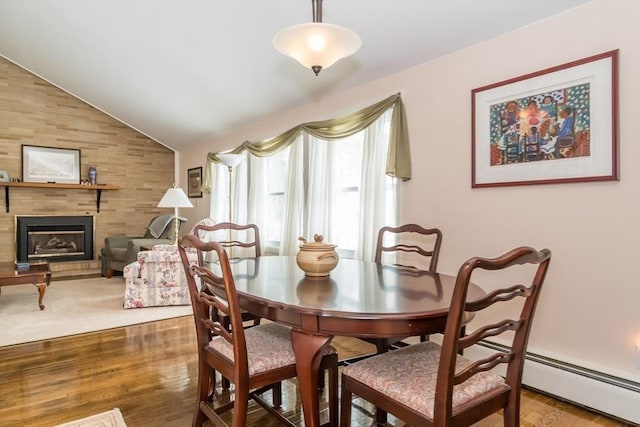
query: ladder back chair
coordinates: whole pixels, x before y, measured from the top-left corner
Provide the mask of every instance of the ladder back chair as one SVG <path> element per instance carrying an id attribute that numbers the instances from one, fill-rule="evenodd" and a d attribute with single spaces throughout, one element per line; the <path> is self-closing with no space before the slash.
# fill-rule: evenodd
<path id="1" fill-rule="evenodd" d="M 249 256 L 260 257 L 261 253 L 260 234 L 257 225 L 253 224 L 240 225 L 228 222 L 216 223 L 218 224 L 208 225 L 202 224 L 194 227 L 194 232 L 195 236 L 206 235 L 209 233 L 217 233 L 212 235 L 219 245 L 229 251 L 233 251 L 233 248 L 240 248 L 244 249 L 243 256 Z M 252 321 L 254 326 L 260 324 L 260 318 L 243 310 L 242 314 L 243 322 Z M 228 328 L 229 326 L 228 319 L 223 318 L 222 323 Z M 203 266 L 202 254 L 199 257 L 199 265 Z M 240 240 L 239 234 L 242 234 L 246 239 Z M 224 234 L 225 239 L 218 239 Z M 235 233 L 235 237 L 231 233 L 232 229 Z M 253 249 L 253 255 L 249 252 Z"/>
<path id="2" fill-rule="evenodd" d="M 230 259 L 234 258 L 234 253 L 239 250 L 242 258 L 250 256 L 258 257 L 261 256 L 261 245 L 259 229 L 257 225 L 253 224 L 239 224 L 228 222 L 223 222 L 211 225 L 200 225 L 195 227 L 194 230 L 206 232 L 219 232 L 214 235 L 216 240 L 221 246 L 227 250 Z"/>
<path id="3" fill-rule="evenodd" d="M 352 394 L 356 394 L 411 425 L 432 426 L 468 426 L 501 409 L 504 413 L 504 426 L 519 427 L 520 396 L 524 358 L 535 310 L 551 258 L 551 253 L 547 248 L 539 251 L 529 247 L 518 247 L 494 259 L 475 257 L 465 262 L 459 270 L 441 347 L 433 342 L 423 342 L 369 358 L 345 367 L 342 372 L 341 426 L 350 426 Z M 533 277 L 529 285 L 519 284 L 494 290 L 476 301 L 466 301 L 467 290 L 474 270 L 482 270 L 490 274 L 482 277 L 503 276 L 502 272 L 522 264 L 526 274 Z M 517 317 L 504 319 L 491 324 L 481 325 L 465 337 L 460 334 L 466 312 L 477 312 L 488 309 L 495 304 L 518 299 L 521 307 Z M 489 355 L 474 361 L 459 355 L 457 351 L 508 331 L 511 346 L 508 351 L 488 350 Z M 504 365 L 504 377 L 491 370 L 498 365 Z"/>
<path id="4" fill-rule="evenodd" d="M 414 268 L 432 272 L 436 272 L 439 255 L 443 237 L 441 231 L 436 228 L 427 229 L 417 224 L 406 224 L 397 227 L 387 226 L 381 228 L 378 233 L 375 256 L 374 261 L 378 264 L 384 264 L 383 255 L 388 254 L 394 254 L 405 255 L 405 259 L 400 263 L 393 263 L 393 265 Z M 385 338 L 374 338 L 365 340 L 376 345 L 377 354 L 387 351 L 391 345 L 407 337 L 398 337 L 393 339 Z M 421 334 L 420 341 L 426 341 L 428 337 Z M 391 237 L 392 242 L 388 243 Z"/>
<path id="5" fill-rule="evenodd" d="M 387 253 L 402 254 L 415 254 L 425 258 L 424 262 L 428 261 L 427 268 L 421 268 L 416 262 L 412 262 L 410 266 L 433 272 L 436 272 L 440 249 L 442 242 L 442 232 L 437 228 L 428 229 L 416 224 L 407 224 L 396 227 L 386 226 L 381 228 L 378 233 L 375 256 L 375 262 L 378 264 L 383 264 L 383 254 Z M 386 239 L 388 235 L 392 235 L 395 239 L 392 245 L 387 246 Z M 402 239 L 402 241 L 397 241 L 397 239 Z"/>
<path id="6" fill-rule="evenodd" d="M 243 427 L 247 425 L 248 402 L 251 398 L 286 425 L 295 425 L 277 410 L 282 402 L 282 390 L 281 381 L 296 377 L 296 364 L 291 342 L 291 329 L 276 323 L 261 324 L 248 329 L 244 328 L 237 294 L 230 264 L 224 248 L 216 242 L 203 242 L 191 234 L 181 238 L 179 250 L 188 281 L 197 338 L 198 360 L 197 408 L 192 425 L 200 427 L 209 419 L 216 426 L 226 426 L 220 414 L 233 409 L 231 425 L 235 427 Z M 333 347 L 327 347 L 319 368 L 329 370 L 329 410 L 330 424 L 337 427 L 338 401 L 338 380 L 337 353 Z M 208 252 L 216 258 L 221 270 L 221 277 L 205 266 L 189 264 L 188 253 L 194 247 L 199 253 Z M 227 402 L 216 402 L 216 371 L 234 384 L 234 399 Z M 230 328 L 226 327 L 211 313 L 215 311 L 223 313 L 230 319 Z M 260 394 L 270 389 L 272 393 L 273 407 Z M 201 289 L 197 288 L 196 277 L 199 278 Z"/>

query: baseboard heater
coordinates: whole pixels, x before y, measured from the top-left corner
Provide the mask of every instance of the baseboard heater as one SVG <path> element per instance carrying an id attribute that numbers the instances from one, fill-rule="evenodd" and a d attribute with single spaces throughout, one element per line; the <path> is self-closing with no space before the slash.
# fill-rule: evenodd
<path id="1" fill-rule="evenodd" d="M 523 380 L 523 384 L 528 387 L 559 398 L 594 411 L 602 413 L 622 421 L 640 425 L 640 383 L 533 353 L 527 352 Z M 465 350 L 465 354 L 473 359 L 485 356 L 488 350 L 508 351 L 510 347 L 490 341 L 482 341 L 478 345 Z"/>

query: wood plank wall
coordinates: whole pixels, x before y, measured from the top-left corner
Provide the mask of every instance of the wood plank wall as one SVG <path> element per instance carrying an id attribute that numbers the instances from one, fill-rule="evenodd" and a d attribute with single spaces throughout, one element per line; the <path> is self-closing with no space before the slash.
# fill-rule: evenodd
<path id="1" fill-rule="evenodd" d="M 81 149 L 81 178 L 88 178 L 87 171 L 89 166 L 96 166 L 98 173 L 98 183 L 119 185 L 121 189 L 102 192 L 100 213 L 96 212 L 96 191 L 25 188 L 11 188 L 10 193 L 10 213 L 5 212 L 4 188 L 0 192 L 0 261 L 13 261 L 15 252 L 14 228 L 16 215 L 79 215 L 90 214 L 95 216 L 95 238 L 94 261 L 51 264 L 56 277 L 98 272 L 99 266 L 99 254 L 107 235 L 142 235 L 151 218 L 157 214 L 172 213 L 155 207 L 174 180 L 174 152 L 151 139 L 0 56 L 0 169 L 8 171 L 10 177 L 22 178 L 21 144 L 76 149 Z"/>

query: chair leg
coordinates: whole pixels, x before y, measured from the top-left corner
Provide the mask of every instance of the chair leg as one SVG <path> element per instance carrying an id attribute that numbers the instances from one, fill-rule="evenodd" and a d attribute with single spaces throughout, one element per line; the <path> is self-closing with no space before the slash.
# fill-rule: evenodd
<path id="1" fill-rule="evenodd" d="M 278 382 L 273 385 L 272 392 L 273 407 L 277 409 L 281 407 L 282 403 L 282 382 Z"/>
<path id="2" fill-rule="evenodd" d="M 377 355 L 378 354 L 389 352 L 390 340 L 385 338 L 386 339 L 380 339 L 376 340 Z M 377 425 L 382 426 L 386 424 L 387 420 L 387 413 L 379 408 L 376 408 L 376 419 Z"/>
<path id="3" fill-rule="evenodd" d="M 223 376 L 221 381 L 222 387 L 223 390 L 227 390 L 230 389 L 230 381 L 226 378 Z"/>
<path id="4" fill-rule="evenodd" d="M 201 403 L 207 402 L 210 397 L 210 389 L 215 388 L 215 372 L 209 368 L 209 367 L 204 361 L 200 360 L 199 362 L 198 381 L 197 388 L 198 386 L 197 399 L 197 409 L 194 415 L 193 422 L 193 427 L 202 427 L 204 423 L 208 418 L 202 411 L 200 408 Z"/>
<path id="5" fill-rule="evenodd" d="M 248 411 L 249 390 L 244 388 L 242 385 L 236 384 L 234 401 L 233 410 L 232 422 L 231 427 L 246 427 L 248 423 L 246 423 Z"/>
<path id="6" fill-rule="evenodd" d="M 112 269 L 108 268 L 105 273 L 105 277 L 108 278 L 108 279 L 113 277 L 113 275 L 114 271 Z"/>
<path id="7" fill-rule="evenodd" d="M 504 427 L 520 427 L 520 390 L 516 391 L 512 390 L 509 396 L 509 400 L 507 406 L 503 410 L 503 419 Z"/>
<path id="8" fill-rule="evenodd" d="M 387 421 L 387 414 L 384 410 L 377 408 L 376 409 L 376 425 L 381 426 L 382 426 L 386 425 Z"/>
<path id="9" fill-rule="evenodd" d="M 334 427 L 338 427 L 338 357 L 336 353 L 332 358 L 331 366 L 328 370 L 329 378 L 328 402 L 329 408 L 330 426 Z"/>
<path id="10" fill-rule="evenodd" d="M 210 373 L 208 392 L 208 401 L 211 402 L 214 400 L 215 391 L 216 387 L 216 371 L 212 369 L 211 368 Z"/>
<path id="11" fill-rule="evenodd" d="M 324 390 L 325 386 L 325 378 L 324 371 L 320 373 L 318 377 L 318 391 L 320 391 Z"/>
<path id="12" fill-rule="evenodd" d="M 377 339 L 375 343 L 377 352 L 377 354 L 386 353 L 389 349 L 390 343 L 389 339 L 383 338 L 381 339 Z"/>
<path id="13" fill-rule="evenodd" d="M 344 376 L 342 382 L 342 388 L 340 400 L 340 427 L 351 427 L 351 417 L 352 397 L 352 393 L 344 387 Z"/>
<path id="14" fill-rule="evenodd" d="M 202 427 L 204 424 L 208 419 L 204 413 L 198 407 L 198 409 L 194 415 L 193 424 L 192 422 L 193 427 Z"/>

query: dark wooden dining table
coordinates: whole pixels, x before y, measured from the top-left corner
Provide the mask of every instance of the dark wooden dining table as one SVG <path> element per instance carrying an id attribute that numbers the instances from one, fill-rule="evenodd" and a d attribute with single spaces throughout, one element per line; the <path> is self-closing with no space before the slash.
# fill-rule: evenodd
<path id="1" fill-rule="evenodd" d="M 455 283 L 454 276 L 423 271 L 405 267 L 382 265 L 372 262 L 348 259 L 342 259 L 328 277 L 306 277 L 293 256 L 265 256 L 256 258 L 233 259 L 231 263 L 241 308 L 261 317 L 292 327 L 292 344 L 295 355 L 299 387 L 306 426 L 320 426 L 319 402 L 317 394 L 319 367 L 323 349 L 330 344 L 333 336 L 370 337 L 386 338 L 443 332 Z M 473 300 L 486 294 L 479 286 L 473 285 L 469 289 L 468 299 Z M 217 268 L 215 264 L 211 264 L 212 270 Z"/>

